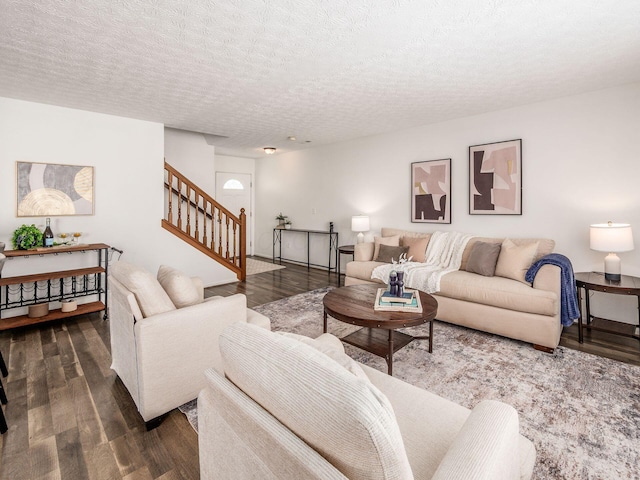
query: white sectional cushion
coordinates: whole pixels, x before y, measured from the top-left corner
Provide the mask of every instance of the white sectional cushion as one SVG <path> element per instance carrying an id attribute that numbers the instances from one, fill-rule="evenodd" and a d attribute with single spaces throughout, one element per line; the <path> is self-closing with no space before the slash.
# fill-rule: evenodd
<path id="1" fill-rule="evenodd" d="M 226 376 L 238 387 L 330 462 L 348 478 L 393 480 L 413 478 L 395 415 L 387 398 L 369 382 L 357 377 L 316 349 L 286 336 L 276 334 L 249 324 L 237 323 L 226 328 L 219 340 Z"/>
<path id="2" fill-rule="evenodd" d="M 197 304 L 202 302 L 201 296 L 192 279 L 181 271 L 166 265 L 160 265 L 157 275 L 157 279 L 173 303 L 178 308 L 182 308 L 188 306 Z"/>
<path id="3" fill-rule="evenodd" d="M 109 266 L 109 272 L 128 290 L 133 293 L 142 313 L 145 318 L 176 309 L 170 298 L 155 277 L 149 272 L 143 268 L 123 261 L 119 261 Z"/>

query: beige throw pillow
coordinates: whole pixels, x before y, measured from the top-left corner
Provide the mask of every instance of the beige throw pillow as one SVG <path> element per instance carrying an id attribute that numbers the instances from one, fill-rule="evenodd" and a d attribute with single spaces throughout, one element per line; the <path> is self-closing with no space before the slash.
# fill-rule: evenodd
<path id="1" fill-rule="evenodd" d="M 219 339 L 225 374 L 228 379 L 332 464 L 348 478 L 401 480 L 413 478 L 400 430 L 391 404 L 385 395 L 369 382 L 357 377 L 319 351 L 298 341 L 250 324 L 238 322 L 226 327 Z"/>
<path id="2" fill-rule="evenodd" d="M 501 249 L 501 244 L 495 243 L 477 242 L 473 245 L 466 267 L 466 271 L 486 276 L 495 276 L 496 266 Z"/>
<path id="3" fill-rule="evenodd" d="M 525 274 L 532 264 L 534 260 L 538 246 L 538 241 L 517 246 L 511 239 L 505 239 L 502 245 L 496 266 L 495 275 L 516 280 L 529 285 L 531 284 L 525 280 Z"/>
<path id="4" fill-rule="evenodd" d="M 180 308 L 201 303 L 201 297 L 191 278 L 182 272 L 174 268 L 164 265 L 160 265 L 157 275 L 157 279 L 175 306 Z"/>
<path id="5" fill-rule="evenodd" d="M 429 241 L 430 237 L 414 237 L 404 236 L 401 241 L 401 246 L 408 246 L 409 248 L 407 253 L 407 257 L 413 257 L 412 261 L 417 262 L 424 262 L 426 258 L 426 251 Z"/>
<path id="6" fill-rule="evenodd" d="M 143 268 L 121 261 L 119 261 L 109 266 L 109 272 L 134 295 L 142 313 L 145 318 L 176 309 L 176 308 L 169 297 L 156 278 L 149 272 Z"/>
<path id="7" fill-rule="evenodd" d="M 379 253 L 380 245 L 396 246 L 400 246 L 400 235 L 395 235 L 388 237 L 374 237 L 374 250 L 373 261 L 379 261 L 377 260 Z"/>

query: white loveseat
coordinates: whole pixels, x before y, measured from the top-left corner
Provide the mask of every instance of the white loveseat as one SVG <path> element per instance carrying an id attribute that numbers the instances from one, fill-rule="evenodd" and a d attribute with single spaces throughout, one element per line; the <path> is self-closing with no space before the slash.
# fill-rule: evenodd
<path id="1" fill-rule="evenodd" d="M 438 302 L 437 320 L 460 325 L 531 343 L 538 349 L 551 352 L 558 346 L 563 327 L 560 318 L 560 302 L 561 272 L 559 266 L 545 265 L 540 268 L 532 284 L 524 282 L 524 275 L 532 263 L 553 252 L 555 242 L 549 239 L 499 238 L 475 237 L 468 242 L 462 256 L 460 269 L 442 276 L 440 291 L 433 294 Z M 346 265 L 345 285 L 381 282 L 371 278 L 373 270 L 384 263 L 374 261 L 374 242 L 356 244 L 354 260 Z M 478 242 L 502 245 L 497 261 L 495 274 L 491 276 L 480 275 L 467 270 L 473 248 Z M 421 239 L 425 241 L 421 246 L 423 255 L 431 233 L 421 233 L 391 228 L 383 228 L 377 241 L 392 244 L 411 244 L 410 250 L 417 247 L 417 241 Z M 523 261 L 521 252 L 528 251 L 531 256 Z M 507 251 L 503 242 L 508 242 L 515 247 Z"/>
<path id="2" fill-rule="evenodd" d="M 232 480 L 259 479 L 264 480 L 335 479 L 366 480 L 383 479 L 516 480 L 531 478 L 536 456 L 533 443 L 519 434 L 518 414 L 512 407 L 497 401 L 482 401 L 471 411 L 461 406 L 354 361 L 345 354 L 341 342 L 329 333 L 315 339 L 267 331 L 248 324 L 235 324 L 225 329 L 220 338 L 225 375 L 213 369 L 207 371 L 207 384 L 198 398 L 199 454 L 202 479 Z"/>
<path id="3" fill-rule="evenodd" d="M 246 296 L 238 294 L 227 297 L 212 297 L 205 299 L 202 281 L 198 277 L 190 278 L 176 270 L 161 265 L 158 276 L 162 283 L 149 272 L 137 266 L 122 261 L 109 266 L 109 315 L 111 339 L 112 368 L 128 390 L 148 428 L 152 428 L 158 425 L 162 415 L 195 398 L 205 384 L 204 371 L 212 367 L 222 372 L 222 365 L 217 338 L 225 327 L 235 322 L 250 322 L 267 329 L 271 328 L 268 318 L 246 307 Z"/>

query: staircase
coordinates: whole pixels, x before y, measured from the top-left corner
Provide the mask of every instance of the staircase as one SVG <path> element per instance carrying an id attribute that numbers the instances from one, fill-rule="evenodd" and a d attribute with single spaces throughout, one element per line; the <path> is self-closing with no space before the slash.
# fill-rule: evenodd
<path id="1" fill-rule="evenodd" d="M 238 217 L 234 215 L 165 161 L 164 165 L 165 175 L 165 217 L 162 221 L 162 226 L 166 229 L 235 273 L 240 281 L 244 281 L 246 277 L 246 214 L 242 208 Z"/>

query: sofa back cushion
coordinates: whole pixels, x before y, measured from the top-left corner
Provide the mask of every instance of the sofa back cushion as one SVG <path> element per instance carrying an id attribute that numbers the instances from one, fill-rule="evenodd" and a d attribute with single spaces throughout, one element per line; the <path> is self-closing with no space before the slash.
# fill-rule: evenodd
<path id="1" fill-rule="evenodd" d="M 374 236 L 374 248 L 373 261 L 378 261 L 377 259 L 379 255 L 380 245 L 384 245 L 396 247 L 400 246 L 400 235 L 396 235 L 387 237 L 382 237 Z"/>
<path id="2" fill-rule="evenodd" d="M 109 266 L 109 272 L 127 289 L 133 293 L 142 313 L 145 318 L 176 309 L 173 303 L 156 278 L 149 272 L 143 268 L 123 261 L 119 261 Z"/>
<path id="3" fill-rule="evenodd" d="M 476 242 L 471 250 L 466 266 L 466 271 L 486 276 L 494 276 L 498 258 L 501 249 L 501 245 L 497 243 L 483 242 Z"/>
<path id="4" fill-rule="evenodd" d="M 536 242 L 538 243 L 534 258 L 534 262 L 547 255 L 553 252 L 555 245 L 555 241 L 550 239 L 536 238 L 512 238 L 510 239 L 515 245 L 519 246 Z M 464 251 L 460 268 L 462 270 L 466 270 L 468 261 L 475 242 L 482 242 L 493 243 L 502 245 L 505 239 L 504 238 L 482 237 L 474 237 L 468 242 Z"/>
<path id="5" fill-rule="evenodd" d="M 424 262 L 426 257 L 426 251 L 431 235 L 417 237 L 405 235 L 401 239 L 401 245 L 409 247 L 407 254 L 407 258 L 412 257 L 412 261 L 417 262 Z"/>
<path id="6" fill-rule="evenodd" d="M 219 340 L 226 375 L 234 384 L 331 463 L 347 477 L 355 479 L 412 479 L 413 477 L 393 410 L 387 398 L 369 382 L 358 377 L 315 348 L 288 337 L 276 334 L 249 324 L 236 323 L 226 328 Z"/>
<path id="7" fill-rule="evenodd" d="M 502 245 L 495 271 L 495 275 L 519 281 L 530 285 L 525 279 L 526 273 L 533 263 L 538 249 L 538 242 L 525 243 L 518 245 L 510 239 L 506 239 Z"/>

